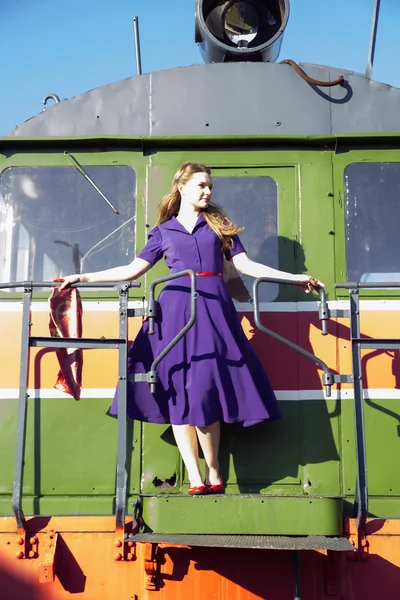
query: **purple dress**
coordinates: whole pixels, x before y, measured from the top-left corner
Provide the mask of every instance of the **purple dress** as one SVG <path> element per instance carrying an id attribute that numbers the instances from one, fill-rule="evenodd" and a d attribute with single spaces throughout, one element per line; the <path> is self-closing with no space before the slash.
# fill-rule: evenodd
<path id="1" fill-rule="evenodd" d="M 275 396 L 263 368 L 243 330 L 223 277 L 213 276 L 198 276 L 196 280 L 198 294 L 196 323 L 158 365 L 157 372 L 160 380 L 155 394 L 151 394 L 149 383 L 128 383 L 127 414 L 131 419 L 162 424 L 207 426 L 219 421 L 249 426 L 267 419 L 278 419 L 281 415 Z M 164 256 L 171 274 L 190 268 L 197 272 L 223 273 L 223 255 L 219 238 L 207 224 L 201 212 L 191 234 L 174 217 L 150 231 L 148 242 L 138 256 L 153 265 Z M 190 278 L 183 276 L 167 284 L 159 296 L 155 333 L 148 336 L 148 321 L 144 323 L 129 351 L 128 373 L 147 373 L 154 359 L 185 325 L 190 317 Z M 245 251 L 238 237 L 234 235 L 234 247 L 225 252 L 226 259 Z M 117 401 L 115 397 L 109 414 L 117 415 Z"/>

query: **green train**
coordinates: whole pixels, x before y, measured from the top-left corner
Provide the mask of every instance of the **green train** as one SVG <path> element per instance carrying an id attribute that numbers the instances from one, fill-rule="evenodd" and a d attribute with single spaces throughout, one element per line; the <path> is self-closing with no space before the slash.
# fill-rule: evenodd
<path id="1" fill-rule="evenodd" d="M 196 0 L 196 38 L 206 64 L 138 75 L 56 103 L 0 139 L 0 362 L 1 366 L 0 413 L 0 598 L 5 599 L 63 599 L 72 594 L 90 600 L 110 598 L 255 599 L 398 599 L 400 591 L 400 479 L 398 466 L 400 414 L 399 253 L 400 134 L 397 123 L 400 90 L 352 72 L 316 65 L 276 63 L 289 12 L 289 0 Z M 155 223 L 157 207 L 179 165 L 188 161 L 205 164 L 212 170 L 215 202 L 225 207 L 231 220 L 245 228 L 240 237 L 252 259 L 292 273 L 312 273 L 325 283 L 326 298 L 275 282 L 242 279 L 227 263 L 225 273 L 245 332 L 263 364 L 277 396 L 284 418 L 245 429 L 228 425 L 223 426 L 220 458 L 226 493 L 213 496 L 187 496 L 188 481 L 170 427 L 108 417 L 117 381 L 122 391 L 126 382 L 126 353 L 168 273 L 162 260 L 137 286 L 82 287 L 84 338 L 73 343 L 84 349 L 83 384 L 80 402 L 54 389 L 58 366 L 55 349 L 69 345 L 48 335 L 48 300 L 52 279 L 63 274 L 101 270 L 133 260 Z"/>

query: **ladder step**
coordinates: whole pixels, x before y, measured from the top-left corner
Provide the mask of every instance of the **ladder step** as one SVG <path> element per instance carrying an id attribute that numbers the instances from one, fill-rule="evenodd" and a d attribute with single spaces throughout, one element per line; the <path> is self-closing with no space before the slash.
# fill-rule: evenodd
<path id="1" fill-rule="evenodd" d="M 145 543 L 150 543 L 180 545 L 212 547 L 287 550 L 321 550 L 344 551 L 353 551 L 354 547 L 347 538 L 343 537 L 313 536 L 279 536 L 257 535 L 235 535 L 171 534 L 140 533 L 127 535 L 125 540 Z"/>
<path id="2" fill-rule="evenodd" d="M 118 349 L 121 346 L 126 344 L 126 340 L 121 338 L 59 338 L 51 337 L 29 336 L 29 346 L 40 347 L 67 348 L 77 348 L 88 349 L 105 348 L 105 347 Z"/>
<path id="3" fill-rule="evenodd" d="M 396 349 L 400 349 L 400 339 L 382 338 L 353 338 L 351 343 L 359 343 L 362 349 L 382 349 L 387 350 Z"/>

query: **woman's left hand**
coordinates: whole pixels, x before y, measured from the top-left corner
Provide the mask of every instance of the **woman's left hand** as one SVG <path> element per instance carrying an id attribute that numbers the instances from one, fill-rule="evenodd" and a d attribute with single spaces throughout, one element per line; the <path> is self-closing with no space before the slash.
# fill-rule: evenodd
<path id="1" fill-rule="evenodd" d="M 307 275 L 298 275 L 298 281 L 301 288 L 305 293 L 309 293 L 313 291 L 319 291 L 319 288 L 324 287 L 323 283 L 315 278 Z M 297 286 L 297 281 L 293 283 Z"/>

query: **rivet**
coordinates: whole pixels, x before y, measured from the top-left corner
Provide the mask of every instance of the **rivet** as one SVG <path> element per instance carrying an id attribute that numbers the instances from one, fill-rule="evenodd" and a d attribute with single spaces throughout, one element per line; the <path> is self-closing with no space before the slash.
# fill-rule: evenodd
<path id="1" fill-rule="evenodd" d="M 17 551 L 15 555 L 17 559 L 22 559 L 24 555 L 25 554 L 21 551 Z"/>
<path id="2" fill-rule="evenodd" d="M 128 547 L 133 547 L 134 546 L 134 542 L 130 541 L 128 543 Z"/>
<path id="3" fill-rule="evenodd" d="M 19 545 L 23 545 L 24 541 L 22 537 L 18 537 L 20 538 L 17 538 L 16 543 Z"/>
<path id="4" fill-rule="evenodd" d="M 38 543 L 38 539 L 37 536 L 34 536 L 30 538 L 30 544 L 32 544 L 33 545 Z"/>
<path id="5" fill-rule="evenodd" d="M 121 547 L 122 545 L 122 541 L 118 539 L 117 538 L 114 542 L 115 546 L 117 547 Z"/>
<path id="6" fill-rule="evenodd" d="M 121 561 L 122 559 L 122 554 L 120 553 L 116 553 L 114 556 L 114 560 L 117 561 Z"/>
<path id="7" fill-rule="evenodd" d="M 36 556 L 36 552 L 34 550 L 30 550 L 29 553 L 29 557 L 31 558 L 35 558 Z"/>

